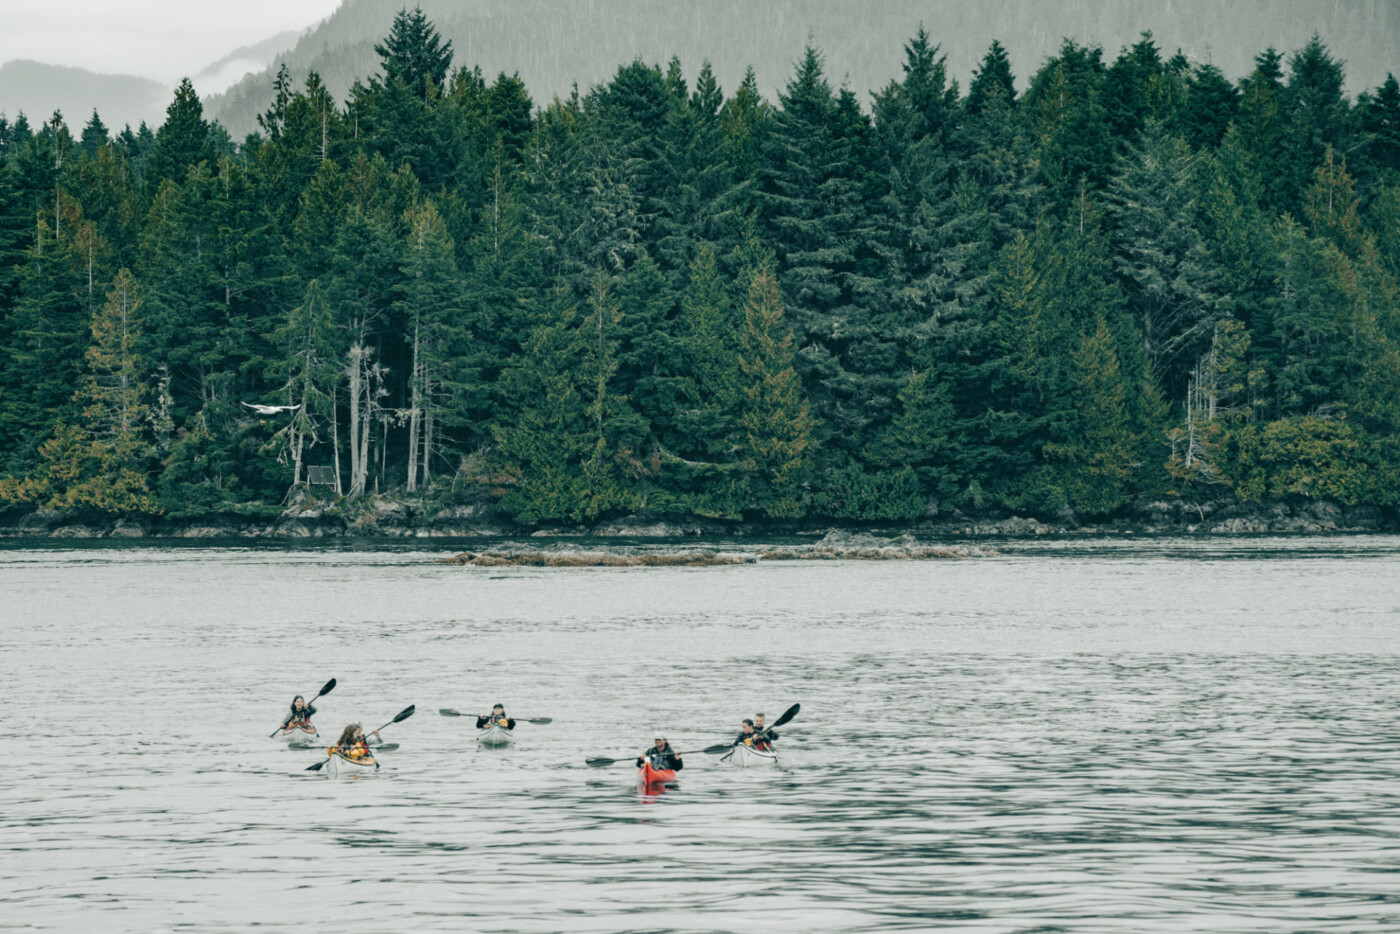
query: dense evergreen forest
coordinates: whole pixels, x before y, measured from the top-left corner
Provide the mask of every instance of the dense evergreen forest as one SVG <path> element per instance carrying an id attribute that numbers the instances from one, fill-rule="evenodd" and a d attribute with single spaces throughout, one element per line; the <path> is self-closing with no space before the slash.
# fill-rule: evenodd
<path id="1" fill-rule="evenodd" d="M 538 107 L 517 77 L 455 66 L 451 49 L 421 12 L 401 12 L 377 50 L 382 67 L 338 103 L 314 74 L 298 87 L 284 73 L 255 133 L 239 143 L 205 117 L 194 89 L 182 84 L 159 131 L 109 131 L 96 113 L 75 137 L 58 113 L 42 124 L 0 122 L 0 493 L 7 502 L 180 517 L 276 511 L 315 466 L 335 480 L 316 495 L 413 494 L 429 507 L 490 501 L 521 521 L 587 521 L 615 513 L 900 522 L 955 508 L 1106 517 L 1151 498 L 1321 499 L 1393 506 L 1400 494 L 1400 88 L 1394 78 L 1349 100 L 1340 64 L 1318 40 L 1288 55 L 1266 48 L 1241 82 L 1158 48 L 1149 34 L 1114 58 L 1067 40 L 1017 94 L 1006 50 L 993 43 L 965 91 L 951 81 L 934 38 L 921 31 L 906 42 L 902 78 L 867 101 L 833 84 L 809 49 L 774 102 L 760 96 L 755 78 L 722 90 L 708 66 L 623 64 L 608 83 Z M 247 404 L 294 407 L 261 415 Z"/>

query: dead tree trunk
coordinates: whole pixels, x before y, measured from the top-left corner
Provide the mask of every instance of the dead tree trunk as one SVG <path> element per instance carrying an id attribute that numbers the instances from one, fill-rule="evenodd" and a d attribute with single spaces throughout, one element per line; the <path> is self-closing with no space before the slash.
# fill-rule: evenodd
<path id="1" fill-rule="evenodd" d="M 409 424 L 409 455 L 407 475 L 407 490 L 414 493 L 417 489 L 418 457 L 418 449 L 420 426 L 420 415 L 421 387 L 419 329 L 415 323 L 411 377 L 410 381 L 411 389 Z"/>

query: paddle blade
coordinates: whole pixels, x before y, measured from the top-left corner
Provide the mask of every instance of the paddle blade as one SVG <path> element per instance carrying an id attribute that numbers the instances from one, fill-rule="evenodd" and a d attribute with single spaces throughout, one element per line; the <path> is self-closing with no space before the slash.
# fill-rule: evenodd
<path id="1" fill-rule="evenodd" d="M 415 711 L 415 705 L 411 705 L 398 714 L 390 723 L 397 723 L 407 719 L 413 715 Z"/>
<path id="2" fill-rule="evenodd" d="M 400 748 L 400 744 L 396 743 L 385 743 L 372 748 L 375 753 L 386 751 L 394 751 Z"/>
<path id="3" fill-rule="evenodd" d="M 316 696 L 318 698 L 331 692 L 335 687 L 337 683 L 336 678 L 331 678 L 322 688 Z"/>
<path id="4" fill-rule="evenodd" d="M 710 746 L 701 751 L 703 754 L 714 755 L 733 750 L 732 744 L 727 743 L 723 743 Z"/>
<path id="5" fill-rule="evenodd" d="M 552 723 L 552 718 L 546 718 L 522 718 L 524 723 L 525 722 L 533 724 L 544 725 Z"/>
<path id="6" fill-rule="evenodd" d="M 800 703 L 793 705 L 779 717 L 780 718 L 767 728 L 772 729 L 783 725 L 789 722 L 797 715 L 801 708 Z"/>
<path id="7" fill-rule="evenodd" d="M 586 760 L 586 764 L 592 767 L 603 767 L 612 765 L 619 761 L 619 759 L 603 757 L 594 757 Z"/>
<path id="8" fill-rule="evenodd" d="M 440 715 L 447 717 L 460 717 L 463 715 L 456 710 L 443 708 L 439 710 Z"/>
<path id="9" fill-rule="evenodd" d="M 330 760 L 327 758 L 319 761 L 306 769 L 306 771 L 318 771 Z"/>

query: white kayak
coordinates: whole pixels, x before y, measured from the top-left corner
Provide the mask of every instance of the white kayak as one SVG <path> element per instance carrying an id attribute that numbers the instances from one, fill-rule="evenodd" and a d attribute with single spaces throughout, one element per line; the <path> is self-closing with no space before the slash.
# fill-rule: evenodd
<path id="1" fill-rule="evenodd" d="M 489 746 L 502 746 L 509 745 L 513 740 L 513 731 L 499 724 L 493 724 L 479 730 L 477 738 L 479 743 Z"/>
<path id="2" fill-rule="evenodd" d="M 366 756 L 355 758 L 344 755 L 337 751 L 328 752 L 328 761 L 323 770 L 327 775 L 348 775 L 376 771 L 380 766 L 372 756 Z"/>
<path id="3" fill-rule="evenodd" d="M 298 723 L 289 725 L 279 730 L 273 737 L 279 741 L 287 742 L 291 745 L 312 745 L 320 743 L 320 736 L 315 727 L 309 723 Z"/>
<path id="4" fill-rule="evenodd" d="M 773 766 L 777 764 L 778 757 L 775 750 L 760 750 L 750 746 L 738 745 L 725 757 L 730 765 L 738 767 L 752 767 Z"/>

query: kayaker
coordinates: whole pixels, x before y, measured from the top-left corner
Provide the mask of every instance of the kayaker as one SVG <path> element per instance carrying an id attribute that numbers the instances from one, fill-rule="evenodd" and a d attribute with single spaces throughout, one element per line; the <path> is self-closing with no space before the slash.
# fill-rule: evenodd
<path id="1" fill-rule="evenodd" d="M 640 768 L 644 761 L 650 761 L 652 768 L 658 770 L 670 770 L 679 771 L 683 769 L 683 765 L 681 755 L 669 747 L 667 739 L 663 736 L 657 736 L 654 741 L 654 745 L 637 758 L 636 767 Z"/>
<path id="2" fill-rule="evenodd" d="M 495 704 L 490 715 L 478 716 L 476 725 L 479 730 L 495 725 L 499 725 L 512 731 L 515 725 L 514 720 L 506 716 L 503 705 Z"/>
<path id="3" fill-rule="evenodd" d="M 765 751 L 771 750 L 771 741 L 778 739 L 778 734 L 765 726 L 765 715 L 761 712 L 756 714 L 754 719 L 755 739 L 755 748 Z"/>
<path id="4" fill-rule="evenodd" d="M 292 701 L 289 712 L 282 724 L 282 728 L 286 729 L 294 724 L 310 726 L 310 718 L 316 713 L 316 708 L 305 701 L 303 696 L 297 695 Z"/>
<path id="5" fill-rule="evenodd" d="M 734 746 L 745 745 L 743 746 L 755 747 L 760 735 L 755 732 L 755 721 L 748 719 L 744 719 L 741 723 L 741 730 L 736 739 L 732 744 Z"/>
<path id="6" fill-rule="evenodd" d="M 349 724 L 344 729 L 336 745 L 341 754 L 352 759 L 360 759 L 371 755 L 367 738 L 359 724 Z M 369 735 L 377 735 L 378 731 L 375 731 Z"/>

